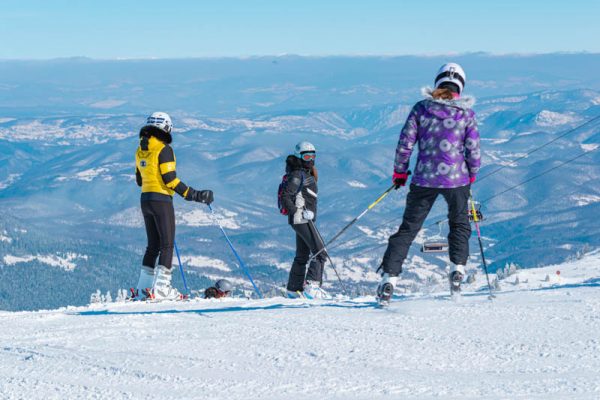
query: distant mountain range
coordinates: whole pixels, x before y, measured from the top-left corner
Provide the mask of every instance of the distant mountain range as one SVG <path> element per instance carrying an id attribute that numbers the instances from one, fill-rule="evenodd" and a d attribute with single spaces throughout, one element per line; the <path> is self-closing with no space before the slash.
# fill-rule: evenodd
<path id="1" fill-rule="evenodd" d="M 320 229 L 328 239 L 388 187 L 398 133 L 413 103 L 420 99 L 420 87 L 430 83 L 438 66 L 446 60 L 438 57 L 354 57 L 306 58 L 289 56 L 242 59 L 132 61 L 98 61 L 83 59 L 0 62 L 0 143 L 0 203 L 4 211 L 0 220 L 0 309 L 33 309 L 85 304 L 96 289 L 113 292 L 135 283 L 145 240 L 132 166 L 138 131 L 147 114 L 158 109 L 171 113 L 175 126 L 175 147 L 180 178 L 194 187 L 215 190 L 215 211 L 265 292 L 275 293 L 285 279 L 295 250 L 292 232 L 276 209 L 276 190 L 284 170 L 284 159 L 298 140 L 309 140 L 317 146 L 320 175 Z M 492 271 L 512 261 L 526 268 L 560 262 L 600 246 L 600 227 L 594 219 L 600 213 L 600 151 L 593 151 L 600 143 L 600 123 L 588 124 L 519 161 L 514 161 L 568 130 L 600 114 L 600 55 L 495 56 L 475 54 L 454 58 L 465 66 L 468 76 L 466 91 L 475 95 L 484 152 L 482 178 L 502 166 L 506 168 L 477 183 L 473 191 L 480 200 L 492 198 L 482 206 L 486 218 L 482 230 Z M 177 240 L 192 288 L 206 287 L 211 280 L 225 276 L 249 288 L 205 207 L 176 199 Z M 396 229 L 402 215 L 405 189 L 391 195 L 340 240 L 340 246 L 330 250 L 343 276 L 355 291 L 372 290 L 387 236 Z M 404 290 L 423 290 L 444 283 L 445 258 L 421 254 L 415 244 L 403 276 Z M 435 222 L 444 219 L 444 204 L 440 199 L 418 241 L 440 232 Z M 498 197 L 494 196 L 586 151 L 590 154 Z M 473 241 L 471 270 L 479 267 L 478 249 Z M 330 273 L 331 290 L 339 289 Z"/>

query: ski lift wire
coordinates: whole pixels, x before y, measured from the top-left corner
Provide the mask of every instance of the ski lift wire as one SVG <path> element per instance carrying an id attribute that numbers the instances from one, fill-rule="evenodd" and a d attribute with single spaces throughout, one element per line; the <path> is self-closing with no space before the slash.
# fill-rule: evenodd
<path id="1" fill-rule="evenodd" d="M 597 121 L 600 120 L 600 115 L 598 115 L 590 119 L 585 122 L 574 127 L 566 131 L 549 141 L 533 149 L 526 153 L 522 156 L 512 161 L 516 163 L 526 158 L 530 155 L 542 149 L 564 137 L 584 127 L 585 126 Z M 504 169 L 510 165 L 503 165 L 491 172 L 478 179 L 478 183 L 489 177 Z"/>
<path id="2" fill-rule="evenodd" d="M 499 193 L 496 194 L 480 202 L 485 203 L 506 193 L 534 180 L 551 172 L 574 161 L 587 155 L 600 148 L 600 146 L 597 146 L 592 149 L 586 151 L 549 169 L 526 180 L 518 184 L 508 188 Z"/>

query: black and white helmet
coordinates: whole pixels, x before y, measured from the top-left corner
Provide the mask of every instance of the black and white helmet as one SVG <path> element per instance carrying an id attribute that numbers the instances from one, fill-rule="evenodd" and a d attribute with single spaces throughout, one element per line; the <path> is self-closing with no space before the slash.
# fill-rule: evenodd
<path id="1" fill-rule="evenodd" d="M 308 153 L 316 153 L 316 149 L 314 145 L 311 143 L 307 141 L 303 141 L 299 143 L 295 146 L 295 150 L 294 155 L 298 158 L 302 158 L 303 154 Z"/>
<path id="2" fill-rule="evenodd" d="M 154 112 L 148 117 L 146 122 L 146 126 L 152 126 L 156 127 L 169 134 L 171 133 L 172 127 L 172 122 L 170 117 L 167 113 L 163 112 Z"/>
<path id="3" fill-rule="evenodd" d="M 231 282 L 226 279 L 219 279 L 215 284 L 215 288 L 222 292 L 230 292 L 233 290 L 233 286 Z"/>
<path id="4" fill-rule="evenodd" d="M 435 89 L 439 88 L 442 83 L 448 82 L 453 84 L 457 86 L 460 94 L 462 92 L 466 83 L 466 75 L 464 71 L 460 65 L 455 63 L 445 63 L 439 70 L 436 77 L 435 82 Z"/>

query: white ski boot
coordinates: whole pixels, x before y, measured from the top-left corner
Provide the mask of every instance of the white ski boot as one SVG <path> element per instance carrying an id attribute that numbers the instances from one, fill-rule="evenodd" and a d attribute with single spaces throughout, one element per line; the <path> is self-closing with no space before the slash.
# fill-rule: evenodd
<path id="1" fill-rule="evenodd" d="M 304 296 L 309 299 L 322 299 L 329 300 L 333 297 L 323 289 L 322 290 L 320 282 L 316 281 L 306 281 L 304 288 Z"/>
<path id="2" fill-rule="evenodd" d="M 461 294 L 461 284 L 465 274 L 465 266 L 463 265 L 451 263 L 449 276 L 449 280 L 451 296 L 459 297 Z"/>
<path id="3" fill-rule="evenodd" d="M 396 276 L 391 276 L 387 273 L 384 273 L 381 281 L 377 289 L 377 293 L 376 298 L 378 304 L 382 307 L 388 306 L 390 302 L 393 295 L 394 289 L 396 285 L 398 277 Z"/>
<path id="4" fill-rule="evenodd" d="M 154 281 L 154 268 L 147 266 L 142 265 L 140 271 L 138 282 L 135 288 L 130 288 L 130 295 L 129 300 L 134 301 L 143 301 L 147 299 L 151 296 L 152 289 Z"/>
<path id="5" fill-rule="evenodd" d="M 179 300 L 184 298 L 179 291 L 171 286 L 172 271 L 164 266 L 159 265 L 156 272 L 154 282 L 152 294 L 152 300 Z"/>

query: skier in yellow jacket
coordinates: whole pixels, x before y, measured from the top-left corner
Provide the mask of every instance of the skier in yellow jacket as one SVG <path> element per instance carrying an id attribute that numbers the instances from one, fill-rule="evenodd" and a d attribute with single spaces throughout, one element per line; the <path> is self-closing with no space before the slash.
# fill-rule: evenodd
<path id="1" fill-rule="evenodd" d="M 175 230 L 175 219 L 172 194 L 177 193 L 186 200 L 210 204 L 213 200 L 213 192 L 209 190 L 198 191 L 184 184 L 176 175 L 176 160 L 173 150 L 170 145 L 172 141 L 172 123 L 169 115 L 163 112 L 156 112 L 147 118 L 147 123 L 139 132 L 140 143 L 136 153 L 136 182 L 141 188 L 141 208 L 145 224 L 148 242 L 141 268 L 137 287 L 131 289 L 131 297 L 135 300 L 144 300 L 150 297 L 156 299 L 177 299 L 181 297 L 180 293 L 171 285 L 171 275 Z M 158 258 L 158 266 L 155 265 Z"/>

